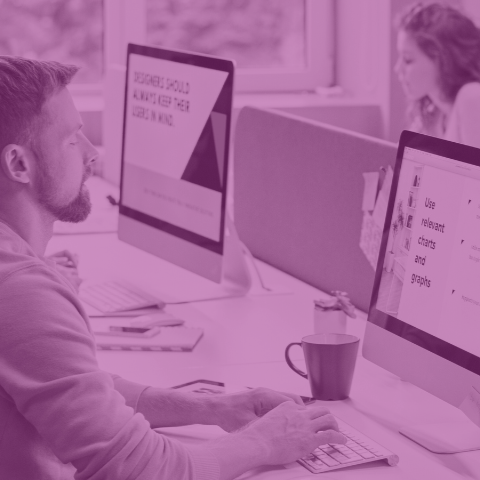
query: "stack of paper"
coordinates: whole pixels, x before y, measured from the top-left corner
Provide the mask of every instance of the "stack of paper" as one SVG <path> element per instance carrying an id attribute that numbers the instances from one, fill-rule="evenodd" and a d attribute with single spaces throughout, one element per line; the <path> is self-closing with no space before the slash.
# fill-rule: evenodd
<path id="1" fill-rule="evenodd" d="M 365 186 L 362 207 L 364 215 L 362 225 L 360 241 L 360 247 L 374 270 L 376 269 L 381 242 L 390 191 L 393 175 L 393 170 L 389 166 L 381 183 L 379 172 L 374 172 L 364 173 Z"/>

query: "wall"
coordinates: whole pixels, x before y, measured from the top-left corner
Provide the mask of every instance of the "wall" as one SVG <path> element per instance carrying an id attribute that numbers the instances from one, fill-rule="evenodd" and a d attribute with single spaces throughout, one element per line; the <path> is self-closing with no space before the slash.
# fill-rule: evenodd
<path id="1" fill-rule="evenodd" d="M 347 105 L 307 107 L 279 108 L 278 110 L 307 118 L 313 120 L 350 130 L 367 135 L 379 138 L 384 138 L 384 128 L 381 109 L 378 105 L 369 104 L 363 105 Z"/>
<path id="2" fill-rule="evenodd" d="M 389 0 L 337 0 L 337 29 L 336 36 L 337 68 L 336 72 L 338 84 L 342 87 L 346 95 L 355 98 L 378 105 L 381 111 L 383 126 L 383 132 L 388 132 L 390 128 L 390 22 L 391 15 Z"/>
<path id="3" fill-rule="evenodd" d="M 356 98 L 352 96 L 322 95 L 311 93 L 277 95 L 273 94 L 253 95 L 235 95 L 232 125 L 232 131 L 235 131 L 236 120 L 240 111 L 244 106 L 251 105 L 261 108 L 274 109 L 324 123 L 329 124 L 379 138 L 384 138 L 384 128 L 382 114 L 380 107 L 374 100 Z"/>

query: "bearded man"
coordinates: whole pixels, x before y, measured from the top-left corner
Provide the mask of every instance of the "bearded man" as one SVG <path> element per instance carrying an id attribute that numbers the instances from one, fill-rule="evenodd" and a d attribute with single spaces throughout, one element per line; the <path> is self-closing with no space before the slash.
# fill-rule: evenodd
<path id="1" fill-rule="evenodd" d="M 126 479 L 203 480 L 231 479 L 256 466 L 282 464 L 306 455 L 320 444 L 344 442 L 333 417 L 322 407 L 305 407 L 298 396 L 261 389 L 232 395 L 206 396 L 139 385 L 102 371 L 97 364 L 95 344 L 88 318 L 72 285 L 43 254 L 52 235 L 54 221 L 79 222 L 87 218 L 91 207 L 85 182 L 91 174 L 98 153 L 82 132 L 81 118 L 66 87 L 78 69 L 73 66 L 0 55 L 0 478 L 9 480 Z M 183 445 L 155 432 L 152 428 L 187 424 L 215 424 L 232 433 L 218 440 L 193 447 Z"/>

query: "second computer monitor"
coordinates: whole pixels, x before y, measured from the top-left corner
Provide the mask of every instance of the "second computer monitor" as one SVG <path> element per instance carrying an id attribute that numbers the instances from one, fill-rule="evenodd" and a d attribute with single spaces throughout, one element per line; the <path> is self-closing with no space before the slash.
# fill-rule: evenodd
<path id="1" fill-rule="evenodd" d="M 411 132 L 404 132 L 401 137 L 390 197 L 365 336 L 363 351 L 365 357 L 455 406 L 460 406 L 473 389 L 480 390 L 480 150 L 467 146 Z"/>
<path id="2" fill-rule="evenodd" d="M 138 247 L 216 282 L 222 280 L 229 143 L 233 88 L 234 65 L 232 61 L 201 55 L 130 44 L 128 48 L 127 74 L 125 96 L 119 228 L 119 238 Z"/>

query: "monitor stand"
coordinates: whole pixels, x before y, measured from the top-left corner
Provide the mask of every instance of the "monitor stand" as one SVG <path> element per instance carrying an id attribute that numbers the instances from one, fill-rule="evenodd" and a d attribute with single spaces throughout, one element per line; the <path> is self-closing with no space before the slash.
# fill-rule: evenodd
<path id="1" fill-rule="evenodd" d="M 204 291 L 188 296 L 181 295 L 175 298 L 171 298 L 167 303 L 173 304 L 180 303 L 186 303 L 244 296 L 248 294 L 255 295 L 282 295 L 291 293 L 290 290 L 282 285 L 265 285 L 258 269 L 255 264 L 255 260 L 248 249 L 241 241 L 239 237 L 234 224 L 228 212 L 226 211 L 225 222 L 224 253 L 222 263 L 222 277 L 220 285 L 211 283 Z M 247 260 L 248 257 L 256 274 L 256 281 L 254 285 Z"/>
<path id="2" fill-rule="evenodd" d="M 290 294 L 291 290 L 280 284 L 271 284 L 270 281 L 266 284 L 256 264 L 254 257 L 246 245 L 240 240 L 234 224 L 230 216 L 227 211 L 226 216 L 226 229 L 225 234 L 222 285 L 225 290 L 234 296 L 242 296 L 247 294 L 254 295 L 279 295 Z M 252 268 L 255 274 L 256 282 L 252 281 L 251 273 Z M 251 267 L 250 269 L 247 260 L 247 258 Z"/>
<path id="3" fill-rule="evenodd" d="M 234 224 L 228 212 L 225 213 L 225 222 L 226 226 L 224 240 L 223 272 L 222 279 L 222 285 L 224 285 L 226 291 L 234 295 L 242 296 L 247 294 L 250 290 L 252 286 L 252 280 L 248 266 L 246 262 L 242 243 L 240 240 Z"/>
<path id="4" fill-rule="evenodd" d="M 197 293 L 174 295 L 167 300 L 167 304 L 178 304 L 205 301 L 244 296 L 248 294 L 252 287 L 252 278 L 250 272 L 244 253 L 244 246 L 240 240 L 237 232 L 232 220 L 226 211 L 225 220 L 224 251 L 222 258 L 222 272 L 220 285 L 210 281 L 202 286 Z"/>
<path id="5" fill-rule="evenodd" d="M 480 428 L 467 419 L 464 421 L 417 425 L 404 428 L 400 430 L 400 433 L 432 452 L 443 454 L 450 454 L 476 450 L 480 450 Z"/>

